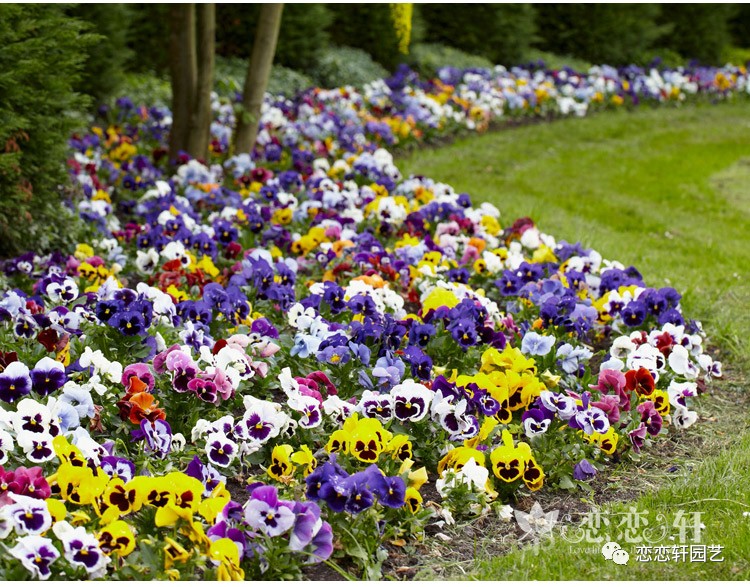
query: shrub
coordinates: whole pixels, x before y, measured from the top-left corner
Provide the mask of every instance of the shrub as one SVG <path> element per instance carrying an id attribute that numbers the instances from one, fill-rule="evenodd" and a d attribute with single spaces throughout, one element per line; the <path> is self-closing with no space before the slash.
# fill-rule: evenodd
<path id="1" fill-rule="evenodd" d="M 400 63 L 404 61 L 404 55 L 398 51 L 398 40 L 391 17 L 390 9 L 388 4 L 339 4 L 330 6 L 333 17 L 333 21 L 329 29 L 332 41 L 337 45 L 361 49 L 370 55 L 375 61 L 392 70 Z"/>
<path id="2" fill-rule="evenodd" d="M 346 85 L 361 86 L 369 82 L 388 76 L 388 71 L 381 65 L 375 62 L 364 50 L 348 47 L 331 47 L 324 52 L 317 66 L 312 72 L 313 81 L 321 87 L 332 88 Z"/>
<path id="3" fill-rule="evenodd" d="M 333 18 L 325 4 L 285 4 L 282 14 L 282 21 L 275 55 L 274 63 L 296 70 L 309 71 L 316 63 L 324 47 L 328 45 L 329 37 L 326 29 Z M 249 57 L 252 50 L 257 21 L 260 9 L 258 5 L 238 4 L 217 4 L 217 52 L 224 57 Z"/>
<path id="4" fill-rule="evenodd" d="M 80 21 L 66 16 L 62 6 L 30 4 L 24 5 L 0 4 L 0 257 L 19 252 L 20 248 L 40 251 L 68 246 L 75 237 L 71 213 L 65 212 L 58 189 L 65 180 L 66 141 L 78 122 L 77 113 L 88 105 L 88 101 L 73 91 L 73 86 L 81 80 L 81 72 L 92 37 L 81 32 L 84 26 Z"/>
<path id="5" fill-rule="evenodd" d="M 426 23 L 426 40 L 452 46 L 471 54 L 480 55 L 495 63 L 514 65 L 519 63 L 535 39 L 536 23 L 536 13 L 534 7 L 528 4 L 426 4 L 420 6 L 421 17 Z"/>
<path id="6" fill-rule="evenodd" d="M 97 42 L 91 45 L 88 51 L 82 78 L 74 89 L 90 96 L 97 102 L 102 102 L 120 90 L 124 81 L 124 68 L 130 54 L 127 44 L 128 26 L 131 14 L 129 6 L 122 4 L 77 4 L 68 11 L 70 15 L 84 22 L 88 31 L 100 36 Z"/>
<path id="7" fill-rule="evenodd" d="M 128 71 L 143 72 L 151 71 L 160 74 L 167 74 L 169 67 L 168 49 L 169 45 L 169 5 L 165 4 L 129 4 L 131 15 L 128 31 L 127 46 L 131 53 L 127 66 Z"/>
<path id="8" fill-rule="evenodd" d="M 420 43 L 412 46 L 407 59 L 408 63 L 424 77 L 433 77 L 439 68 L 445 66 L 452 66 L 460 69 L 485 67 L 490 69 L 494 63 L 482 56 L 468 54 L 458 49 L 435 43 Z"/>
<path id="9" fill-rule="evenodd" d="M 236 57 L 217 57 L 216 64 L 216 87 L 224 93 L 231 92 L 241 92 L 243 87 L 248 65 L 248 59 Z M 281 94 L 290 97 L 314 85 L 311 79 L 307 76 L 291 69 L 274 64 L 266 91 L 272 94 Z"/>
<path id="10" fill-rule="evenodd" d="M 723 64 L 729 63 L 735 65 L 746 65 L 750 60 L 750 49 L 746 48 L 731 47 L 727 47 L 722 51 L 721 60 Z"/>
<path id="11" fill-rule="evenodd" d="M 556 70 L 560 70 L 566 67 L 578 72 L 586 72 L 591 68 L 593 64 L 585 60 L 569 56 L 560 55 L 535 49 L 531 49 L 526 52 L 522 61 L 523 65 L 543 63 L 545 68 Z"/>
<path id="12" fill-rule="evenodd" d="M 654 42 L 669 29 L 668 25 L 655 23 L 661 12 L 660 6 L 653 4 L 538 4 L 537 8 L 537 24 L 542 38 L 539 48 L 556 54 L 569 55 L 595 63 L 606 63 L 614 65 L 625 65 L 633 62 L 654 46 Z"/>
<path id="13" fill-rule="evenodd" d="M 672 28 L 670 33 L 664 37 L 663 45 L 676 51 L 688 59 L 696 59 L 705 64 L 714 64 L 718 65 L 721 61 L 721 53 L 724 48 L 730 46 L 732 42 L 729 21 L 735 14 L 736 6 L 729 4 L 671 4 L 662 14 L 662 22 L 670 24 Z"/>

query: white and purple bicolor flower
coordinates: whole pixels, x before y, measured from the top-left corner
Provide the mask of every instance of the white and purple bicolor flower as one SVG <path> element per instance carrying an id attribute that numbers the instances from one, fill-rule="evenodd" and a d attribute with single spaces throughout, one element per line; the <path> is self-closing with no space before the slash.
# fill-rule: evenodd
<path id="1" fill-rule="evenodd" d="M 86 532 L 85 527 L 72 527 L 69 523 L 62 521 L 54 524 L 53 531 L 63 544 L 65 559 L 75 567 L 85 569 L 89 574 L 89 578 L 98 578 L 103 576 L 110 561 L 109 557 L 104 554 L 96 537 Z"/>
<path id="2" fill-rule="evenodd" d="M 376 418 L 385 424 L 393 418 L 393 396 L 390 394 L 379 394 L 375 391 L 365 390 L 362 395 L 361 399 L 358 406 L 358 410 L 364 417 L 371 418 Z"/>
<path id="3" fill-rule="evenodd" d="M 16 559 L 31 573 L 34 579 L 47 580 L 51 575 L 50 565 L 60 557 L 60 553 L 50 539 L 38 536 L 30 535 L 19 538 L 15 546 L 7 551 Z"/>
<path id="4" fill-rule="evenodd" d="M 525 435 L 530 438 L 543 434 L 547 431 L 552 421 L 549 415 L 543 410 L 536 407 L 525 412 L 522 417 L 522 422 Z"/>
<path id="5" fill-rule="evenodd" d="M 294 526 L 296 519 L 293 509 L 293 503 L 279 500 L 276 487 L 264 485 L 255 489 L 243 509 L 246 523 L 254 530 L 262 532 L 271 537 L 278 536 L 286 532 Z"/>
<path id="6" fill-rule="evenodd" d="M 206 451 L 209 461 L 216 466 L 223 467 L 229 466 L 236 457 L 238 450 L 238 445 L 221 432 L 216 432 L 208 435 L 206 446 Z"/>
<path id="7" fill-rule="evenodd" d="M 290 395 L 287 404 L 290 408 L 303 414 L 299 421 L 299 425 L 304 428 L 314 428 L 320 425 L 322 421 L 322 417 L 321 404 L 316 398 L 299 394 L 295 395 Z"/>
<path id="8" fill-rule="evenodd" d="M 403 421 L 410 421 L 415 422 L 423 419 L 428 414 L 432 400 L 435 393 L 425 386 L 416 382 L 412 379 L 407 379 L 402 383 L 393 387 L 390 393 L 393 398 L 394 412 L 396 419 Z"/>
<path id="9" fill-rule="evenodd" d="M 157 457 L 162 458 L 166 457 L 171 450 L 172 438 L 171 426 L 165 420 L 157 419 L 153 423 L 146 419 L 142 419 L 139 430 L 130 432 L 134 440 L 146 440 L 146 452 L 154 453 Z"/>
<path id="10" fill-rule="evenodd" d="M 576 404 L 574 399 L 564 394 L 545 390 L 541 392 L 540 397 L 541 404 L 548 410 L 554 412 L 563 420 L 569 420 L 576 412 Z"/>
<path id="11" fill-rule="evenodd" d="M 567 422 L 572 428 L 581 429 L 585 434 L 589 435 L 595 432 L 600 433 L 605 433 L 610 427 L 609 420 L 605 412 L 599 408 L 590 406 L 591 393 L 585 391 L 581 397 L 582 405 L 576 407 L 576 413 Z"/>
<path id="12" fill-rule="evenodd" d="M 14 528 L 18 535 L 40 535 L 48 530 L 52 525 L 52 518 L 50 513 L 44 500 L 33 498 L 25 495 L 15 494 L 9 495 L 15 503 L 11 505 L 6 506 L 13 522 Z"/>

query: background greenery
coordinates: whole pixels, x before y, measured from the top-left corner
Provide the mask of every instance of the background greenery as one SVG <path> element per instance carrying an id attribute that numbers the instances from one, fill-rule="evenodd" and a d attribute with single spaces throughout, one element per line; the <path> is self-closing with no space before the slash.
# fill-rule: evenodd
<path id="1" fill-rule="evenodd" d="M 508 66 L 543 61 L 553 68 L 568 66 L 583 69 L 596 62 L 649 64 L 658 55 L 667 65 L 679 65 L 693 59 L 709 64 L 750 60 L 750 7 L 737 4 L 612 5 L 528 4 L 415 5 L 410 53 L 399 53 L 388 4 L 325 4 L 285 5 L 269 91 L 290 95 L 310 86 L 361 85 L 389 74 L 403 61 L 428 77 L 441 66 L 470 67 Z M 10 254 L 19 242 L 42 251 L 74 236 L 76 230 L 49 232 L 44 222 L 61 214 L 57 187 L 64 180 L 65 141 L 84 113 L 125 93 L 140 102 L 170 104 L 170 91 L 167 74 L 168 4 L 135 4 L 4 5 L 0 13 L 0 215 L 0 255 Z M 217 89 L 240 90 L 260 8 L 252 4 L 217 5 Z"/>

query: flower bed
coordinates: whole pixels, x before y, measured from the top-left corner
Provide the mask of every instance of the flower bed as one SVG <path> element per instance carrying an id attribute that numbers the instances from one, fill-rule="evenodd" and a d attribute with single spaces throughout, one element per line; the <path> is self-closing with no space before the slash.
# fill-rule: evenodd
<path id="1" fill-rule="evenodd" d="M 108 124 L 71 140 L 71 178 L 82 194 L 77 209 L 98 233 L 75 250 L 43 256 L 29 253 L 3 264 L 8 287 L 0 297 L 0 534 L 8 548 L 0 564 L 2 578 L 286 578 L 324 560 L 376 579 L 385 554 L 382 543 L 414 540 L 432 523 L 504 508 L 520 492 L 583 486 L 613 459 L 659 448 L 660 439 L 697 422 L 690 403 L 722 369 L 705 351 L 702 326 L 682 315 L 678 291 L 647 287 L 637 270 L 541 232 L 527 217 L 504 225 L 496 208 L 426 177 L 403 178 L 385 147 L 486 126 L 496 118 L 574 113 L 644 101 L 669 102 L 695 97 L 725 98 L 748 91 L 745 69 L 644 72 L 598 68 L 584 76 L 572 72 L 440 71 L 440 79 L 422 83 L 407 71 L 363 89 L 311 90 L 293 99 L 267 99 L 256 153 L 227 156 L 234 116 L 232 100 L 216 98 L 211 162 L 183 159 L 172 174 L 164 147 L 170 120 L 168 111 L 119 101 Z"/>

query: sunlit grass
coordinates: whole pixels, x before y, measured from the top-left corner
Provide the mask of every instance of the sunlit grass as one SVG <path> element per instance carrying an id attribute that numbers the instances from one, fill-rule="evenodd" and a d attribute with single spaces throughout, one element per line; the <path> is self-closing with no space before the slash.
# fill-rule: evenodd
<path id="1" fill-rule="evenodd" d="M 737 367 L 735 387 L 744 387 L 750 361 L 750 103 L 600 114 L 586 119 L 566 120 L 471 137 L 436 150 L 422 150 L 398 162 L 403 172 L 433 177 L 471 195 L 474 201 L 489 201 L 499 207 L 507 225 L 520 216 L 531 216 L 542 230 L 569 242 L 579 241 L 598 250 L 606 258 L 637 266 L 651 286 L 671 285 L 684 294 L 683 307 L 687 316 L 701 320 L 715 349 L 714 356 Z M 724 546 L 724 563 L 635 562 L 635 544 L 624 545 L 631 555 L 629 565 L 620 567 L 604 559 L 594 544 L 572 544 L 559 537 L 539 550 L 524 548 L 492 559 L 480 552 L 467 574 L 476 579 L 750 579 L 750 518 L 742 515 L 750 510 L 750 436 L 747 415 L 735 413 L 746 408 L 746 402 L 707 403 L 719 425 L 714 427 L 705 421 L 706 443 L 676 474 L 667 474 L 665 466 L 649 470 L 649 486 L 660 487 L 633 502 L 608 504 L 603 510 L 609 517 L 620 516 L 631 510 L 661 513 L 672 521 L 676 511 L 701 512 L 706 527 L 699 542 Z M 721 421 L 734 409 L 731 425 Z"/>

